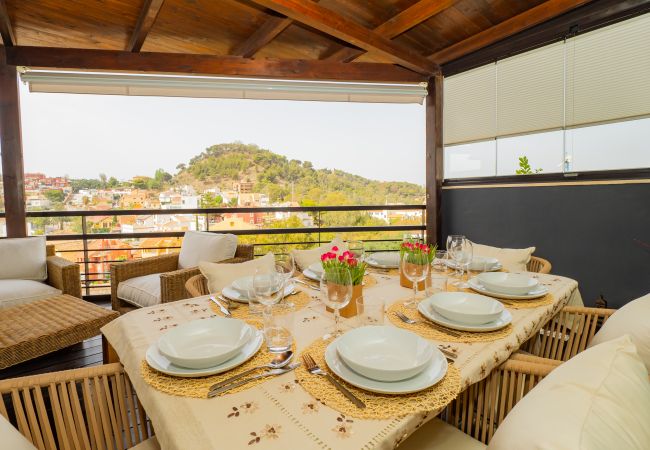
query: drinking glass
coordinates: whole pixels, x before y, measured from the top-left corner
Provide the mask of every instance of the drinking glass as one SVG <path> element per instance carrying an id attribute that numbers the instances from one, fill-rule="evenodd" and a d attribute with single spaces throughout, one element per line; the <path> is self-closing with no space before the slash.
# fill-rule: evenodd
<path id="1" fill-rule="evenodd" d="M 447 263 L 448 257 L 447 252 L 443 250 L 437 250 L 434 258 L 432 262 L 432 271 L 438 273 L 447 273 L 448 269 Z"/>
<path id="2" fill-rule="evenodd" d="M 332 268 L 324 271 L 323 275 L 320 282 L 320 295 L 322 300 L 325 305 L 334 310 L 334 326 L 331 333 L 329 333 L 323 338 L 337 337 L 342 334 L 340 327 L 340 309 L 345 307 L 351 301 L 353 287 L 351 275 L 349 270 L 344 268 Z"/>
<path id="3" fill-rule="evenodd" d="M 440 273 L 431 273 L 431 275 L 425 279 L 425 289 L 427 297 L 435 294 L 441 292 L 445 292 L 447 289 L 447 275 Z"/>
<path id="4" fill-rule="evenodd" d="M 362 296 L 356 299 L 357 316 L 360 326 L 373 325 L 383 325 L 384 321 L 385 303 L 384 298 L 371 298 Z"/>
<path id="5" fill-rule="evenodd" d="M 284 276 L 287 282 L 287 284 L 295 272 L 295 262 L 294 258 L 292 254 L 275 254 L 275 261 L 276 271 Z"/>
<path id="6" fill-rule="evenodd" d="M 294 321 L 296 309 L 293 303 L 285 301 L 272 306 L 272 313 L 268 318 L 264 325 L 264 334 L 268 350 L 272 353 L 281 353 L 291 349 L 293 341 L 293 337 Z"/>
<path id="7" fill-rule="evenodd" d="M 284 288 L 286 283 L 286 279 L 283 273 L 278 272 L 275 267 L 269 268 L 258 268 L 255 272 L 253 279 L 253 291 L 255 299 L 262 305 L 262 309 L 264 321 L 268 320 L 272 313 L 272 306 L 280 301 L 284 295 Z"/>
<path id="8" fill-rule="evenodd" d="M 401 265 L 402 272 L 407 279 L 413 283 L 413 299 L 405 302 L 404 305 L 408 308 L 415 308 L 417 305 L 418 283 L 425 280 L 429 272 L 430 263 L 427 254 L 416 254 L 404 252 L 402 256 Z"/>
<path id="9" fill-rule="evenodd" d="M 473 256 L 473 247 L 471 243 L 467 238 L 457 240 L 453 240 L 449 251 L 452 258 L 460 270 L 460 277 L 458 285 L 458 288 L 466 288 L 470 286 L 463 280 L 465 268 L 469 268 L 469 264 L 471 263 Z"/>
<path id="10" fill-rule="evenodd" d="M 362 262 L 365 255 L 364 241 L 348 241 L 348 250 L 354 257 L 356 259 L 360 262 Z"/>

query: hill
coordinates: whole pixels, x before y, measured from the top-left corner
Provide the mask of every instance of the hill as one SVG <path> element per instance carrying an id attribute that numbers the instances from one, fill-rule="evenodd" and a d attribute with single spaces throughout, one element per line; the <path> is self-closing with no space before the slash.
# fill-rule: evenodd
<path id="1" fill-rule="evenodd" d="M 254 192 L 267 193 L 272 201 L 291 201 L 293 189 L 293 199 L 304 206 L 317 205 L 363 205 L 393 203 L 419 204 L 424 202 L 424 187 L 415 184 L 404 182 L 386 182 L 376 181 L 335 169 L 314 169 L 312 163 L 308 161 L 290 160 L 285 157 L 254 145 L 234 142 L 214 145 L 190 160 L 187 165 L 183 164 L 178 166 L 179 171 L 175 176 L 173 182 L 180 184 L 190 184 L 200 190 L 217 185 L 224 189 L 231 189 L 234 182 L 247 181 L 254 183 Z"/>

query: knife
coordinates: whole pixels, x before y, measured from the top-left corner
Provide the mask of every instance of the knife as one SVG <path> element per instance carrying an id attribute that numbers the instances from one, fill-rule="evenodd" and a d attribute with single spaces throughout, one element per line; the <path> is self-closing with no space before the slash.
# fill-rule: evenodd
<path id="1" fill-rule="evenodd" d="M 228 318 L 232 317 L 232 315 L 228 309 L 220 302 L 213 296 L 209 296 L 210 300 L 216 304 L 224 315 L 224 316 Z"/>
<path id="2" fill-rule="evenodd" d="M 282 375 L 290 372 L 300 366 L 300 363 L 294 363 L 284 368 L 270 370 L 262 373 L 228 385 L 209 391 L 208 398 L 212 398 L 220 394 L 253 381 L 261 378 L 272 377 Z"/>

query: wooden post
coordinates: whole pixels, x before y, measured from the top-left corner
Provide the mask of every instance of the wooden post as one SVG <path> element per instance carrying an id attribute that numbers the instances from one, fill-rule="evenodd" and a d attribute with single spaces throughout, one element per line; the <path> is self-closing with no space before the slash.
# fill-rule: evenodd
<path id="1" fill-rule="evenodd" d="M 0 148 L 2 164 L 2 171 L 7 233 L 7 237 L 26 237 L 26 227 L 24 177 L 24 172 L 18 80 L 16 67 L 7 64 L 4 48 L 0 52 Z"/>
<path id="2" fill-rule="evenodd" d="M 426 98 L 426 139 L 425 143 L 426 149 L 426 229 L 427 241 L 430 245 L 437 243 L 441 246 L 441 209 L 443 170 L 443 78 L 441 73 L 429 78 L 428 84 L 428 94 Z"/>

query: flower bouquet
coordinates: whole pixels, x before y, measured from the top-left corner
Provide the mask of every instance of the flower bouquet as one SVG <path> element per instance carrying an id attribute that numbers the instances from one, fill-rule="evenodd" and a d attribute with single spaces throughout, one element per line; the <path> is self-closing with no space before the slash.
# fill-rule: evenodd
<path id="1" fill-rule="evenodd" d="M 344 287 L 345 280 L 351 280 L 352 288 L 352 296 L 350 302 L 339 311 L 343 317 L 351 317 L 357 314 L 356 307 L 356 299 L 362 296 L 363 280 L 367 266 L 365 262 L 358 261 L 351 252 L 345 251 L 339 254 L 339 248 L 335 245 L 330 251 L 321 255 L 321 262 L 323 267 L 324 275 L 327 279 L 327 289 L 330 290 Z M 329 307 L 327 311 L 332 311 Z M 349 272 L 349 279 L 347 275 Z"/>
<path id="2" fill-rule="evenodd" d="M 429 245 L 421 243 L 415 240 L 408 240 L 403 242 L 400 247 L 400 285 L 409 288 L 413 288 L 413 283 L 403 274 L 403 264 L 417 266 L 430 265 L 435 257 L 437 245 Z M 422 292 L 425 288 L 425 282 L 424 280 L 418 283 L 418 289 Z"/>

